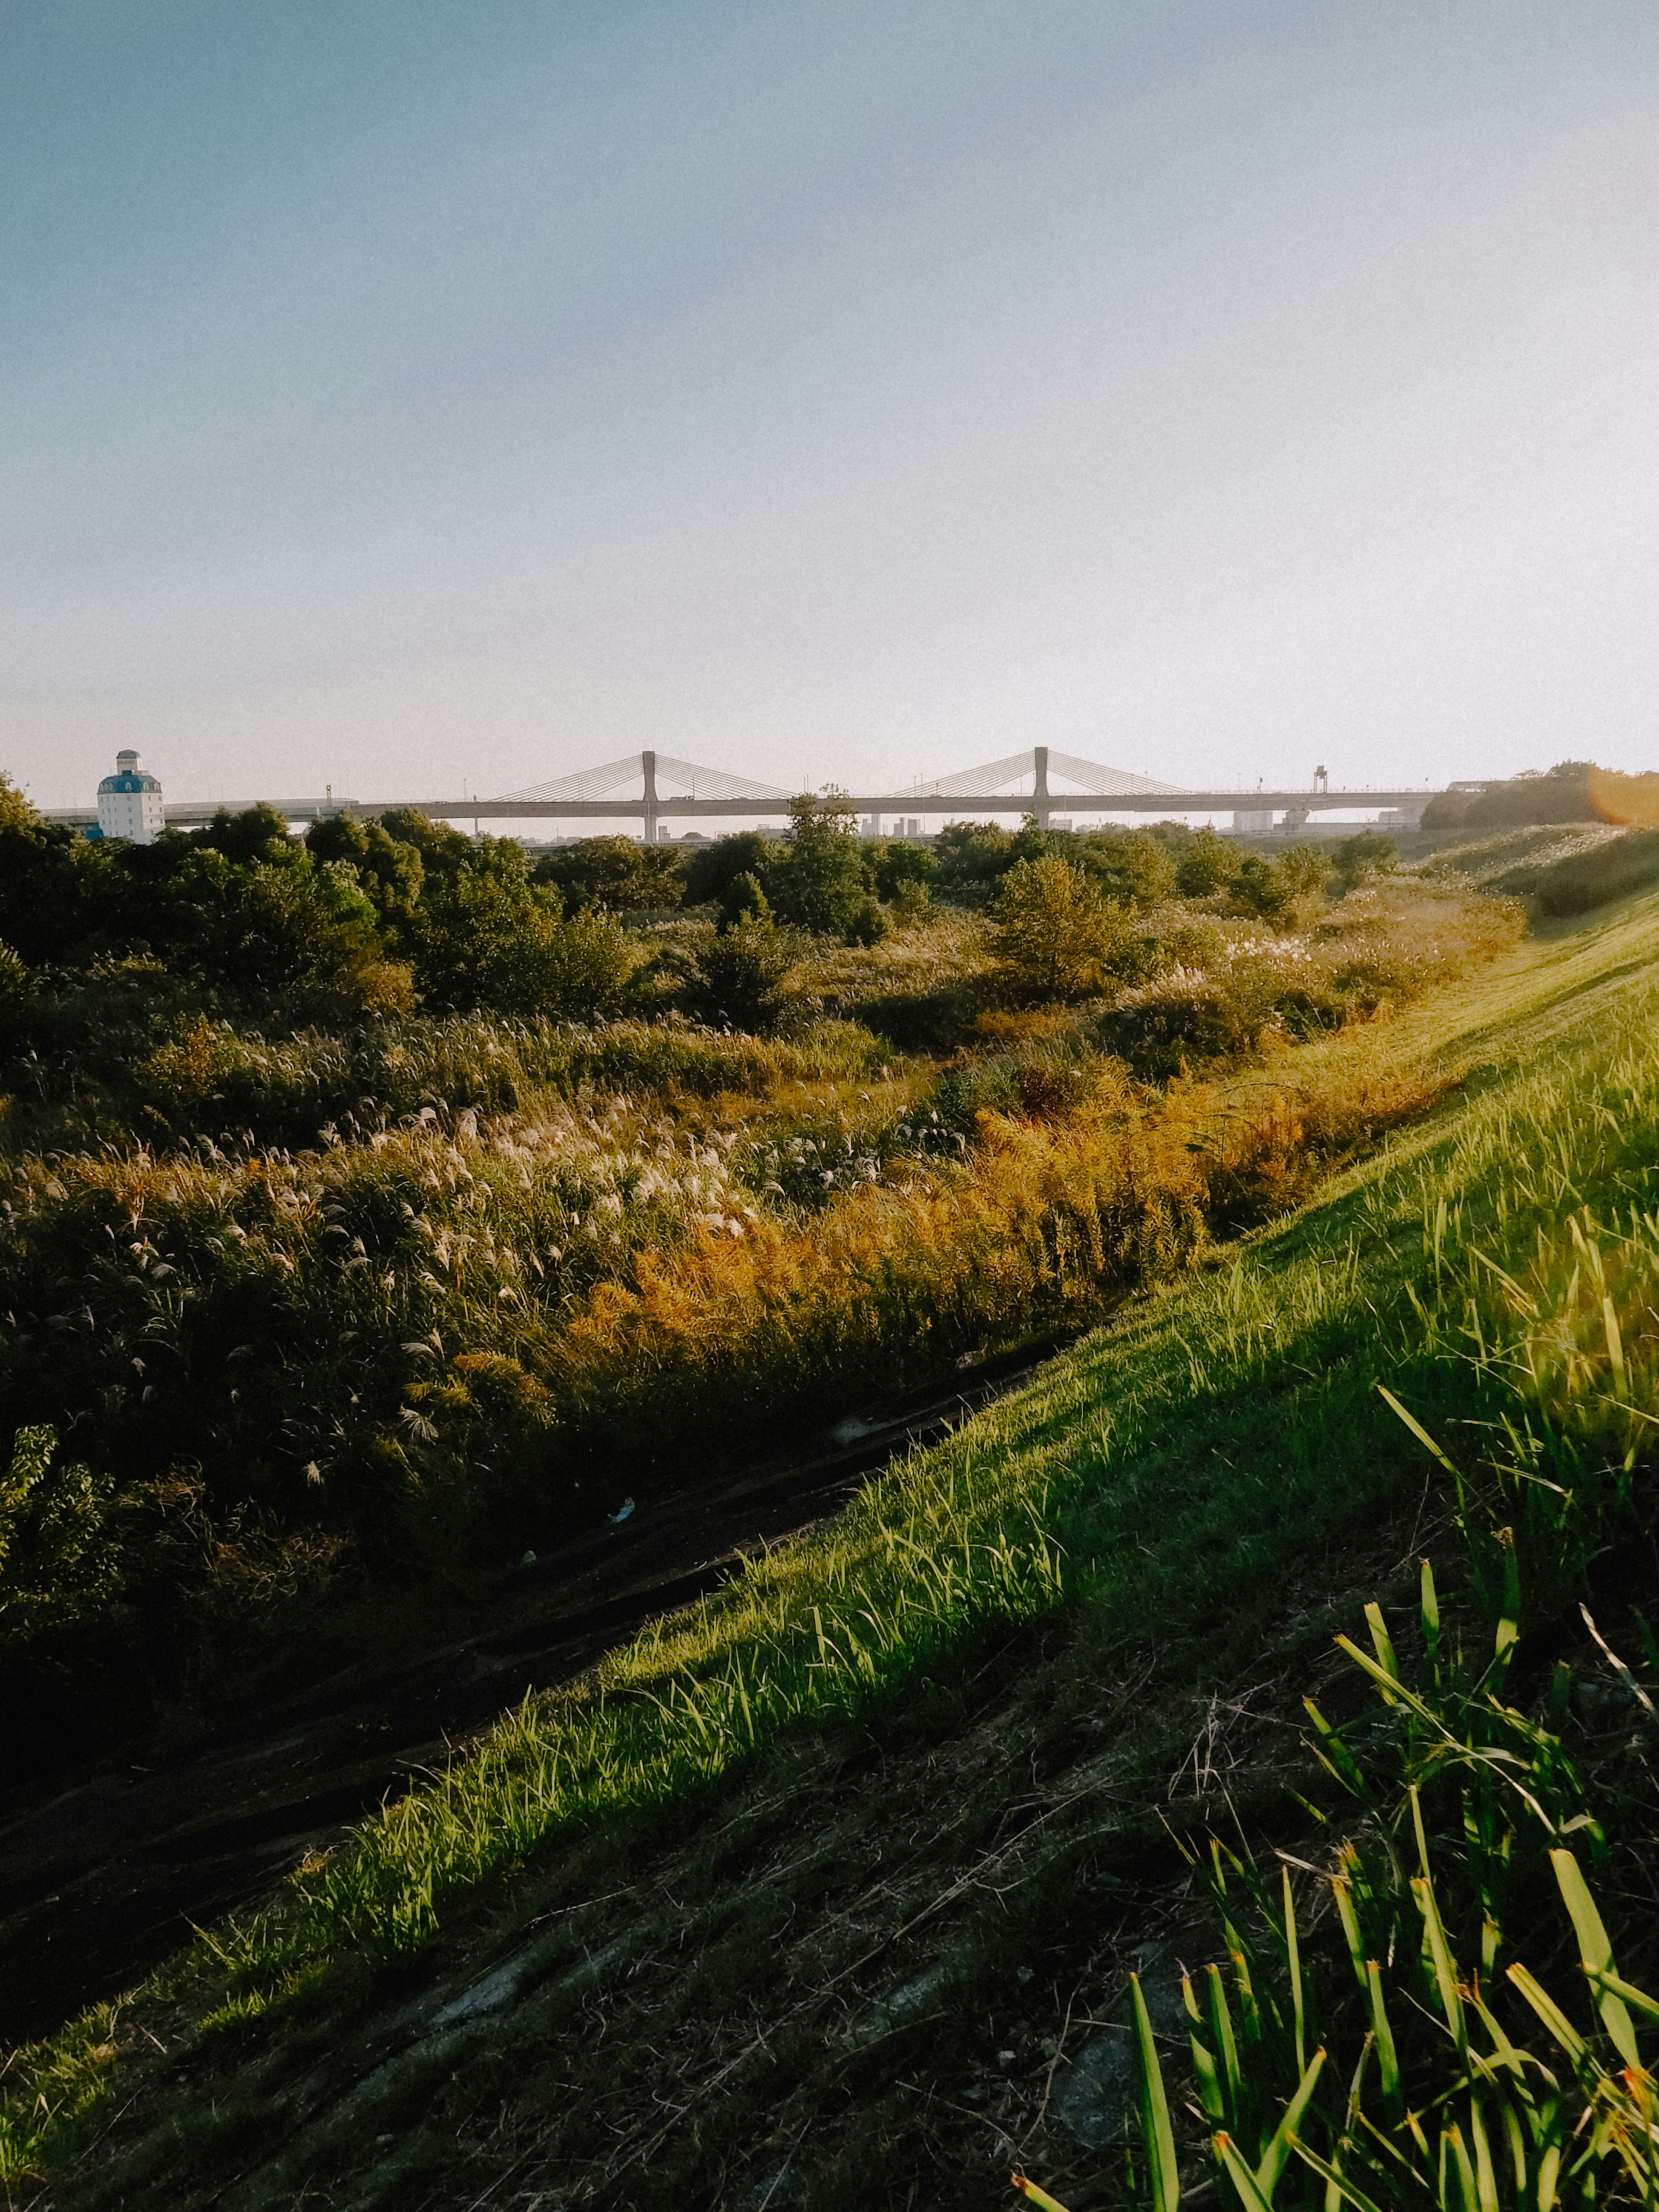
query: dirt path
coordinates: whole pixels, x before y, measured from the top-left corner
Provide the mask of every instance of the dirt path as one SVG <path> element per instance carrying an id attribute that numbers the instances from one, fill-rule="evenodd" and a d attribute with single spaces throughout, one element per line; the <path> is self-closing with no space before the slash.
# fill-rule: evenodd
<path id="1" fill-rule="evenodd" d="M 49 2033 L 86 2005 L 129 1987 L 189 1938 L 190 1930 L 255 1899 L 294 1864 L 489 1725 L 527 1693 L 570 1680 L 650 1619 L 720 1587 L 747 1551 L 787 1536 L 832 1512 L 909 1443 L 929 1441 L 1022 1381 L 1042 1362 L 1029 1355 L 984 1366 L 960 1385 L 817 1431 L 698 1490 L 645 1498 L 627 1521 L 574 1543 L 556 1559 L 503 1573 L 467 1622 L 440 1646 L 390 1668 L 353 1667 L 287 1698 L 266 1700 L 181 1747 L 161 1753 L 139 1746 L 0 1798 L 0 2040 L 18 2042 Z"/>

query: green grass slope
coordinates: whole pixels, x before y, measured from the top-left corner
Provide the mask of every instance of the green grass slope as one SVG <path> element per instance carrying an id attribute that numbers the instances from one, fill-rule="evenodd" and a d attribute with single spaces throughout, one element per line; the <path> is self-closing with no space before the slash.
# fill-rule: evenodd
<path id="1" fill-rule="evenodd" d="M 131 2001 L 11 2061 L 3 2159 L 20 2202 L 45 2160 L 46 2202 L 469 2205 L 556 2188 L 570 2204 L 986 2203 L 998 2159 L 1045 2152 L 1089 2198 L 1090 2126 L 1061 2068 L 1073 2013 L 1109 2004 L 1127 1960 L 1166 1940 L 1181 1878 L 1152 1811 L 1191 1762 L 1190 1800 L 1202 1806 L 1239 1699 L 1270 1734 L 1233 1777 L 1238 1799 L 1270 1818 L 1297 1764 L 1249 1685 L 1311 1665 L 1352 1590 L 1368 1594 L 1446 1520 L 1441 1474 L 1376 1393 L 1385 1382 L 1436 1436 L 1475 1438 L 1515 1380 L 1466 1352 L 1501 1340 L 1528 1268 L 1557 1285 L 1570 1337 L 1583 1271 L 1557 1265 L 1569 1216 L 1631 1244 L 1659 1186 L 1659 901 L 1646 899 L 1523 950 L 1465 990 L 1444 993 L 1367 1042 L 1401 1066 L 1435 1061 L 1457 1078 L 1439 1106 L 1291 1217 L 1134 1305 L 945 1443 L 897 1466 L 831 1525 L 755 1563 L 714 1602 L 663 1622 L 572 1691 L 527 1709 L 453 1768 L 296 1877 L 270 1912 L 217 1932 Z M 1296 1056 L 1352 1054 L 1344 1036 Z"/>

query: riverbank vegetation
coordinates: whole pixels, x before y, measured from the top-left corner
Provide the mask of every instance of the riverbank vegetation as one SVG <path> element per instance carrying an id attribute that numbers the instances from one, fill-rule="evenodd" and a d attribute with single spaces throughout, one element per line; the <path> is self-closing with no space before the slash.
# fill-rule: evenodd
<path id="1" fill-rule="evenodd" d="M 1390 878 L 1376 840 L 1270 860 L 1182 830 L 1061 838 L 966 827 L 925 849 L 861 846 L 830 802 L 801 801 L 787 841 L 739 836 L 700 850 L 684 871 L 703 908 L 663 919 L 669 875 L 647 854 L 647 919 L 566 902 L 622 872 L 612 840 L 541 861 L 410 818 L 319 823 L 303 842 L 258 812 L 144 848 L 76 843 L 47 830 L 11 795 L 0 823 L 7 954 L 0 1129 L 0 1421 L 17 1440 L 0 1512 L 0 1662 L 18 1689 L 15 1756 L 26 1764 L 163 1708 L 235 1693 L 264 1669 L 332 1662 L 412 1593 L 455 1593 L 665 1477 L 684 1482 L 764 1432 L 897 1394 L 1011 1346 L 1074 1333 L 1122 1294 L 1285 1205 L 1431 1095 L 1437 1078 L 1367 1058 L 1364 1036 L 1417 996 L 1511 945 L 1519 910 L 1456 885 Z M 1308 1041 L 1341 1031 L 1354 1040 L 1340 1063 L 1308 1060 Z"/>
<path id="2" fill-rule="evenodd" d="M 1646 1474 L 1653 1389 L 1656 930 L 1652 904 L 1544 943 L 1396 1019 L 1316 1039 L 1289 1055 L 1310 1097 L 1355 1077 L 1442 1085 L 1443 1097 L 1295 1212 L 1136 1302 L 1025 1389 L 875 1484 L 831 1527 L 750 1565 L 718 1600 L 659 1625 L 570 1691 L 532 1705 L 439 1780 L 300 1871 L 269 1912 L 216 1932 L 132 2002 L 14 2062 L 13 2170 L 118 2080 L 138 2106 L 53 2200 L 205 2202 L 234 2174 L 270 2199 L 459 2205 L 511 2181 L 612 2204 L 756 2202 L 980 2204 L 1017 2154 L 1072 2206 L 1146 2201 L 1146 2171 L 1121 2148 L 1127 1968 L 1164 1978 L 1172 2091 L 1185 2059 L 1173 1958 L 1212 1956 L 1220 1937 L 1152 1808 L 1194 1838 L 1222 1820 L 1231 1850 L 1282 1849 L 1308 1901 L 1364 1825 L 1295 1745 L 1304 1685 L 1373 1771 L 1397 1754 L 1316 1656 L 1334 1626 L 1364 1636 L 1362 1600 L 1380 1593 L 1385 1634 L 1416 1670 L 1421 1547 L 1435 1553 L 1443 1649 L 1504 1650 L 1501 1708 L 1468 1757 L 1489 1765 L 1514 1712 L 1532 1759 L 1575 1768 L 1556 1826 L 1584 1812 L 1615 1855 L 1595 1886 L 1620 1972 L 1650 1988 L 1647 1766 L 1623 1756 L 1638 1703 L 1578 1621 L 1583 1598 L 1607 1644 L 1639 1666 L 1655 1529 Z M 1522 1808 L 1514 1846 L 1461 1826 L 1455 1758 L 1420 1802 L 1453 1956 L 1481 1955 L 1460 1883 L 1476 1846 L 1516 1869 L 1493 1939 L 1557 1996 L 1590 2051 L 1607 2031 L 1564 1976 L 1575 1940 Z M 1310 1984 L 1341 1967 L 1334 1911 L 1305 1935 Z M 1284 1084 L 1284 1060 L 1237 1071 L 1260 1102 Z M 1236 2100 L 1283 2094 L 1249 2052 Z M 1400 1816 L 1389 1769 L 1373 1817 Z"/>

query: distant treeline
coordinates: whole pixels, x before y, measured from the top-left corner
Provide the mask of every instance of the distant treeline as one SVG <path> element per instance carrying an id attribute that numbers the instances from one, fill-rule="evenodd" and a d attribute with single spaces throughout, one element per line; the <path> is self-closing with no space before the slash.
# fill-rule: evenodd
<path id="1" fill-rule="evenodd" d="M 1463 830 L 1474 831 L 1601 821 L 1645 825 L 1659 821 L 1659 775 L 1628 775 L 1605 769 L 1590 762 L 1565 761 L 1543 772 L 1530 771 L 1472 790 L 1452 789 L 1434 797 L 1425 809 L 1420 826 L 1428 830 Z"/>
<path id="2" fill-rule="evenodd" d="M 25 1004 L 62 998 L 64 979 L 143 963 L 149 995 L 176 986 L 208 1013 L 330 1024 L 412 1011 L 591 1019 L 654 1006 L 672 981 L 686 1011 L 719 1020 L 738 1018 L 743 994 L 656 974 L 639 922 L 684 914 L 738 938 L 719 958 L 743 962 L 750 999 L 785 956 L 777 932 L 869 945 L 939 896 L 961 907 L 988 907 L 1019 864 L 1062 856 L 1103 901 L 1134 908 L 1232 889 L 1264 915 L 1286 908 L 1301 883 L 1212 833 L 1174 825 L 1074 835 L 956 823 L 930 842 L 863 840 L 835 796 L 797 799 L 785 836 L 748 831 L 688 848 L 647 847 L 624 836 L 596 837 L 533 856 L 513 839 L 473 839 L 410 810 L 367 821 L 334 816 L 297 837 L 271 807 L 223 813 L 195 832 L 167 831 L 152 845 L 88 839 L 43 819 L 0 778 L 0 1022 L 12 1043 L 61 1044 L 58 1036 L 33 1037 Z"/>

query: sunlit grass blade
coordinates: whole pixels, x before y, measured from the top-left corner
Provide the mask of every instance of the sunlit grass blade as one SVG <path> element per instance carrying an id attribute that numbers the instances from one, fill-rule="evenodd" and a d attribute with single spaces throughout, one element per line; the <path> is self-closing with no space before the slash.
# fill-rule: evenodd
<path id="1" fill-rule="evenodd" d="M 1159 2057 L 1139 1976 L 1131 1977 L 1131 1985 L 1136 2043 L 1140 2074 L 1140 2117 L 1152 2193 L 1152 2212 L 1178 2212 L 1181 2191 L 1174 2136 Z"/>

